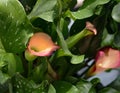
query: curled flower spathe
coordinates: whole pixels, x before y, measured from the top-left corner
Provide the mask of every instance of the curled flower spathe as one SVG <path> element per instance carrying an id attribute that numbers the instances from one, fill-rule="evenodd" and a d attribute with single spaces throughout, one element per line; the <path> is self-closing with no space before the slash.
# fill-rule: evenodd
<path id="1" fill-rule="evenodd" d="M 90 69 L 88 72 L 89 75 L 92 75 L 97 74 L 106 70 L 111 69 L 117 68 L 120 67 L 120 51 L 112 48 L 111 47 L 108 47 L 104 48 L 99 51 L 98 52 L 96 56 L 95 63 Z"/>
<path id="2" fill-rule="evenodd" d="M 29 53 L 35 56 L 50 56 L 53 52 L 54 51 L 58 49 L 60 47 L 56 45 L 52 40 L 50 36 L 45 33 L 41 32 L 37 32 L 39 33 L 35 33 L 30 39 L 28 44 L 27 51 L 31 52 Z"/>

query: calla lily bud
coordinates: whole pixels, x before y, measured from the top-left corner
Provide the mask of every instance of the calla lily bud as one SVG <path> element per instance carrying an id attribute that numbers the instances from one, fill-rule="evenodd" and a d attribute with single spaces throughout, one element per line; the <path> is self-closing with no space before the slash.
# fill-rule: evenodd
<path id="1" fill-rule="evenodd" d="M 58 49 L 60 47 L 56 45 L 52 40 L 50 36 L 45 33 L 41 32 L 37 32 L 39 33 L 35 33 L 30 39 L 28 44 L 28 48 L 27 49 L 30 53 L 31 54 L 35 56 L 50 56 L 53 52 L 54 51 Z"/>
<path id="2" fill-rule="evenodd" d="M 28 49 L 26 50 L 25 51 L 25 57 L 27 61 L 31 62 L 37 58 L 38 57 L 30 53 Z"/>
<path id="3" fill-rule="evenodd" d="M 68 46 L 68 48 L 71 48 L 82 39 L 87 36 L 94 35 L 98 34 L 97 33 L 97 31 L 93 24 L 90 22 L 86 22 L 86 25 L 84 29 L 75 35 L 72 36 L 67 39 L 66 42 Z"/>
<path id="4" fill-rule="evenodd" d="M 97 35 L 97 31 L 93 24 L 88 21 L 87 20 L 85 29 L 89 30 L 91 33 L 92 34 Z"/>
<path id="5" fill-rule="evenodd" d="M 92 75 L 97 74 L 106 70 L 112 69 L 120 67 L 120 51 L 112 48 L 111 47 L 107 47 L 105 48 L 104 48 L 99 51 L 98 52 L 96 56 L 95 63 L 90 69 L 88 72 L 89 75 Z"/>

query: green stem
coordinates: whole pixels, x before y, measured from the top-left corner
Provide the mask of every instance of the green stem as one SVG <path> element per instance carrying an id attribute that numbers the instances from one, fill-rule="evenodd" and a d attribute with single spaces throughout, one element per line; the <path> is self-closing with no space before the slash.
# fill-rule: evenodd
<path id="1" fill-rule="evenodd" d="M 48 72 L 50 75 L 51 77 L 52 75 L 52 79 L 53 77 L 56 81 L 58 78 L 58 76 L 56 72 L 54 71 L 49 62 L 48 63 Z"/>
<path id="2" fill-rule="evenodd" d="M 32 63 L 34 62 L 30 61 L 28 63 L 28 77 L 29 77 L 32 71 L 32 66 L 33 64 Z"/>
<path id="3" fill-rule="evenodd" d="M 86 29 L 83 29 L 81 32 L 73 36 L 69 37 L 66 41 L 66 42 L 68 46 L 68 48 L 72 48 L 76 43 L 84 37 L 88 36 L 89 35 L 93 34 L 94 33 Z"/>
<path id="4" fill-rule="evenodd" d="M 9 87 L 9 93 L 13 93 L 13 87 L 11 81 L 11 79 L 8 85 Z"/>

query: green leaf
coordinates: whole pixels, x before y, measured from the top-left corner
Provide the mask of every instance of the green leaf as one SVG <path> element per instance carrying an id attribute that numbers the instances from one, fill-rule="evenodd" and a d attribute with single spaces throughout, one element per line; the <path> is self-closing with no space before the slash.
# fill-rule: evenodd
<path id="1" fill-rule="evenodd" d="M 115 5 L 112 11 L 112 17 L 116 22 L 120 22 L 120 3 L 116 4 L 118 5 Z"/>
<path id="2" fill-rule="evenodd" d="M 1 52 L 0 50 L 0 69 L 3 69 L 1 68 L 5 66 L 9 63 L 6 62 L 6 53 L 5 52 Z"/>
<path id="3" fill-rule="evenodd" d="M 39 82 L 43 80 L 45 80 L 45 76 L 48 69 L 48 64 L 46 59 L 44 58 L 40 58 L 40 60 L 39 65 L 38 65 L 33 69 L 32 74 L 31 74 L 34 81 Z"/>
<path id="4" fill-rule="evenodd" d="M 82 19 L 87 18 L 93 15 L 96 7 L 99 5 L 102 5 L 107 3 L 111 0 L 97 0 L 92 3 L 90 1 L 90 5 L 88 2 L 88 5 L 84 8 L 81 7 L 78 11 L 74 12 L 71 12 L 69 9 L 66 13 L 66 17 L 67 16 L 74 19 L 74 20 L 77 19 Z M 81 8 L 82 8 L 82 9 L 81 10 Z"/>
<path id="5" fill-rule="evenodd" d="M 28 15 L 29 19 L 35 18 L 39 18 L 38 17 L 50 22 L 52 22 L 54 18 L 54 9 L 53 9 L 55 6 L 57 2 L 57 0 L 38 0 L 31 13 Z"/>
<path id="6" fill-rule="evenodd" d="M 79 56 L 77 56 L 71 53 L 71 52 L 68 47 L 69 47 L 68 44 L 71 46 L 72 46 L 76 43 L 73 42 L 77 42 L 81 37 L 84 37 L 82 36 L 84 32 L 87 33 L 85 32 L 87 31 L 83 31 L 83 32 L 78 34 L 79 35 L 75 35 L 75 37 L 71 38 L 66 41 L 65 40 L 63 35 L 61 31 L 62 31 L 63 25 L 63 21 L 65 21 L 61 18 L 60 22 L 59 22 L 57 27 L 56 30 L 59 37 L 60 44 L 62 48 L 63 49 L 59 49 L 57 53 L 57 57 L 64 56 L 71 56 L 72 58 L 72 59 L 71 63 L 76 64 L 81 63 L 82 62 L 84 58 L 83 59 L 83 55 Z"/>
<path id="7" fill-rule="evenodd" d="M 19 74 L 16 74 L 13 78 L 12 80 L 13 84 L 13 88 L 15 93 L 48 93 L 47 90 L 48 92 L 48 88 L 49 86 L 48 81 L 44 81 L 40 84 L 39 85 L 35 84 L 36 83 L 31 80 L 29 80 L 23 77 Z"/>
<path id="8" fill-rule="evenodd" d="M 105 88 L 99 91 L 98 93 L 120 93 L 120 91 L 118 91 L 112 88 L 108 87 L 106 88 Z"/>
<path id="9" fill-rule="evenodd" d="M 18 0 L 1 0 L 0 3 L 0 29 L 1 27 L 0 32 L 0 37 L 4 47 L 5 47 L 6 51 L 10 52 L 19 53 L 24 51 L 26 47 L 26 45 L 28 41 L 28 40 L 32 34 L 32 30 L 33 30 L 31 25 L 27 18 L 26 14 L 23 7 L 22 6 Z"/>
<path id="10" fill-rule="evenodd" d="M 92 83 L 89 82 L 81 79 L 76 85 L 76 87 L 80 90 L 78 91 L 82 91 L 79 93 L 96 93 L 94 88 L 93 87 Z"/>
<path id="11" fill-rule="evenodd" d="M 115 47 L 119 49 L 120 49 L 120 31 L 118 31 L 115 35 L 113 41 L 114 48 Z"/>
<path id="12" fill-rule="evenodd" d="M 4 84 L 9 78 L 10 80 L 10 76 L 8 74 L 2 73 L 1 69 L 0 72 L 0 84 Z"/>
<path id="13" fill-rule="evenodd" d="M 8 63 L 8 72 L 10 76 L 12 76 L 16 73 L 19 72 L 23 72 L 23 67 L 22 62 L 19 56 L 15 55 L 11 53 L 8 53 L 5 57 L 5 61 L 9 62 Z M 11 68 L 12 68 L 12 69 L 11 70 Z"/>
<path id="14" fill-rule="evenodd" d="M 50 84 L 49 88 L 48 93 L 56 93 L 56 91 L 52 84 Z"/>
<path id="15" fill-rule="evenodd" d="M 102 47 L 107 46 L 108 46 L 112 45 L 114 38 L 115 34 L 109 34 L 107 31 L 107 29 L 104 29 L 103 34 L 101 45 Z"/>
<path id="16" fill-rule="evenodd" d="M 73 85 L 70 83 L 63 81 L 57 81 L 53 84 L 56 90 L 56 93 L 79 93 L 78 89 Z"/>
<path id="17" fill-rule="evenodd" d="M 12 76 L 17 72 L 23 72 L 23 67 L 22 62 L 19 56 L 16 55 L 12 53 L 7 53 L 2 49 L 0 49 L 0 69 L 1 69 L 6 66 L 8 67 L 7 70 L 6 74 L 8 72 L 9 75 Z M 12 68 L 12 69 L 11 70 L 11 68 Z"/>
<path id="18" fill-rule="evenodd" d="M 59 39 L 59 42 L 62 49 L 59 49 L 58 52 L 57 56 L 59 57 L 65 55 L 71 56 L 72 54 L 69 50 L 66 42 L 62 33 L 63 27 L 63 23 L 64 19 L 62 17 L 59 23 L 58 21 L 58 23 L 56 29 Z"/>
<path id="19" fill-rule="evenodd" d="M 71 61 L 72 64 L 78 64 L 82 62 L 83 62 L 84 58 L 84 55 L 79 55 L 81 56 L 75 55 L 73 55 Z"/>

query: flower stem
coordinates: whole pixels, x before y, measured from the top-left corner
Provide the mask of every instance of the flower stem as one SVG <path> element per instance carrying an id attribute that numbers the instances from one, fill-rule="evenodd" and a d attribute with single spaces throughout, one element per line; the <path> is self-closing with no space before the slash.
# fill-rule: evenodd
<path id="1" fill-rule="evenodd" d="M 13 93 L 13 87 L 11 81 L 11 79 L 8 85 L 9 87 L 9 93 Z"/>
<path id="2" fill-rule="evenodd" d="M 30 61 L 28 63 L 28 77 L 29 77 L 32 71 L 32 63 L 34 62 Z"/>
<path id="3" fill-rule="evenodd" d="M 49 62 L 48 63 L 48 74 L 50 74 L 50 76 L 56 80 L 58 79 L 58 76 L 56 72 L 54 71 Z"/>

